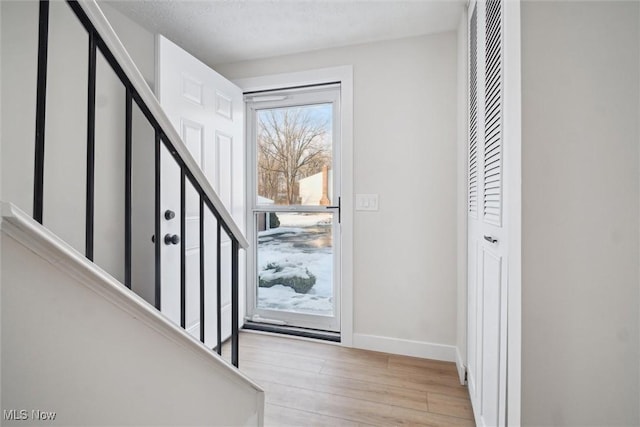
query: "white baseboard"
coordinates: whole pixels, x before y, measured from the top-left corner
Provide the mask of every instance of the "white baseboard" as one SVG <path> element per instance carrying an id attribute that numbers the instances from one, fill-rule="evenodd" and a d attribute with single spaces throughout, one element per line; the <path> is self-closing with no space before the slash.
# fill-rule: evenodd
<path id="1" fill-rule="evenodd" d="M 461 355 L 460 350 L 457 346 L 455 349 L 456 353 L 456 365 L 459 377 L 460 382 L 461 386 L 465 384 L 465 374 L 466 368 Z"/>
<path id="2" fill-rule="evenodd" d="M 423 358 L 452 362 L 456 362 L 456 346 L 439 344 L 417 341 L 353 333 L 353 347 L 362 349 Z"/>

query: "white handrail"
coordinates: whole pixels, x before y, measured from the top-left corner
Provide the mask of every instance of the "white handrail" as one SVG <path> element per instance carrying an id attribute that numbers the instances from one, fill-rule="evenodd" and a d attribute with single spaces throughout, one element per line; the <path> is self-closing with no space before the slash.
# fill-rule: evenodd
<path id="1" fill-rule="evenodd" d="M 156 97 L 113 29 L 95 0 L 79 0 L 78 2 L 102 39 L 117 61 L 146 106 L 158 123 L 165 135 L 185 164 L 215 208 L 223 221 L 241 248 L 247 249 L 249 245 L 248 241 L 219 197 L 171 123 Z"/>

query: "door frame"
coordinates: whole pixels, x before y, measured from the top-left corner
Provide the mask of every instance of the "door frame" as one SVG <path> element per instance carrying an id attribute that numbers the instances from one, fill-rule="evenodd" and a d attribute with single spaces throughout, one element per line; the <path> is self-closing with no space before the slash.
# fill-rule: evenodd
<path id="1" fill-rule="evenodd" d="M 353 66 L 342 66 L 336 67 L 240 79 L 232 81 L 245 92 L 264 91 L 336 83 L 341 83 L 340 103 L 341 137 L 341 148 L 338 154 L 341 158 L 341 193 L 342 197 L 341 240 L 341 266 L 339 275 L 341 284 L 339 313 L 340 323 L 341 345 L 351 347 L 353 343 Z M 246 269 L 247 279 L 252 274 L 249 270 L 253 264 L 253 251 L 247 251 L 247 258 Z M 253 205 L 252 200 L 247 199 L 247 209 L 245 209 L 245 224 L 253 214 L 248 207 Z M 247 228 L 247 237 L 250 242 L 255 240 L 254 232 L 251 228 Z M 249 170 L 252 160 L 246 155 L 245 164 L 245 170 Z M 252 196 L 247 188 L 246 193 L 248 198 Z M 245 144 L 247 148 L 249 143 L 245 136 Z M 249 297 L 245 301 L 249 304 Z M 247 153 L 252 151 L 247 149 Z"/>
<path id="2" fill-rule="evenodd" d="M 258 307 L 256 299 L 258 269 L 255 263 L 247 266 L 247 295 L 246 306 L 248 313 L 265 319 L 270 319 L 277 322 L 284 321 L 288 326 L 306 328 L 330 332 L 340 332 L 341 274 L 341 232 L 340 215 L 338 206 L 341 195 L 341 163 L 340 84 L 333 84 L 297 89 L 289 89 L 255 93 L 245 96 L 245 132 L 247 144 L 247 178 L 247 203 L 251 202 L 252 206 L 247 206 L 247 212 L 254 213 L 247 220 L 251 231 L 250 240 L 256 245 L 251 252 L 253 262 L 257 255 L 256 214 L 270 212 L 281 214 L 292 213 L 312 214 L 328 213 L 332 214 L 332 261 L 333 315 L 329 316 L 291 311 L 270 309 Z M 335 172 L 332 179 L 332 208 L 327 210 L 328 206 L 299 204 L 289 205 L 262 205 L 257 202 L 257 171 L 258 167 L 257 132 L 258 111 L 303 106 L 311 107 L 328 104 L 332 106 L 331 132 L 332 136 L 332 161 L 331 170 Z M 260 98 L 264 95 L 277 99 L 251 101 L 255 97 Z M 260 321 L 252 316 L 252 321 Z"/>
<path id="3" fill-rule="evenodd" d="M 505 144 L 504 159 L 504 190 L 508 195 L 509 204 L 503 216 L 509 229 L 509 244 L 508 249 L 506 311 L 507 330 L 506 369 L 507 384 L 506 389 L 506 425 L 517 426 L 521 425 L 521 404 L 522 318 L 522 275 L 521 271 L 522 259 L 522 138 L 521 117 L 522 102 L 521 79 L 521 0 L 509 0 L 504 3 L 504 107 L 503 130 L 504 140 L 509 142 Z"/>

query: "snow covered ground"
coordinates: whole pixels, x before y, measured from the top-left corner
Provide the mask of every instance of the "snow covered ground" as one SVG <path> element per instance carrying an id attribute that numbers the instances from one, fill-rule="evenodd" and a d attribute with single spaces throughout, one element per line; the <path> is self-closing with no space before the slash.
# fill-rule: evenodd
<path id="1" fill-rule="evenodd" d="M 279 275 L 286 277 L 296 276 L 308 279 L 310 274 L 316 277 L 316 282 L 306 294 L 296 293 L 291 287 L 277 284 L 269 288 L 258 287 L 258 308 L 290 311 L 308 314 L 325 315 L 333 315 L 333 253 L 331 220 L 333 215 L 329 213 L 312 214 L 278 213 L 280 227 L 258 233 L 258 271 L 262 278 L 272 280 Z M 274 272 L 273 265 L 279 265 L 282 271 Z"/>

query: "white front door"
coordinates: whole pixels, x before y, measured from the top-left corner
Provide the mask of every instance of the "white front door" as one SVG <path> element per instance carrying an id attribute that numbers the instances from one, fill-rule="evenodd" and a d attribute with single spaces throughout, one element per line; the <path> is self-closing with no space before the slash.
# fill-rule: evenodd
<path id="1" fill-rule="evenodd" d="M 160 103 L 192 155 L 243 232 L 245 220 L 244 207 L 245 202 L 243 120 L 244 108 L 241 89 L 164 37 L 158 36 L 157 93 Z M 216 293 L 217 273 L 217 225 L 214 217 L 205 206 L 203 218 L 204 232 L 203 236 L 204 250 L 201 246 L 200 233 L 200 198 L 187 179 L 185 185 L 185 236 L 181 232 L 181 172 L 171 154 L 163 147 L 161 154 L 161 207 L 162 219 L 161 234 L 163 241 L 161 255 L 162 277 L 161 311 L 177 323 L 184 323 L 184 327 L 198 339 L 202 325 L 200 299 L 205 299 L 204 326 L 205 344 L 211 348 L 217 343 Z M 223 231 L 221 235 L 221 272 L 222 340 L 229 338 L 231 331 L 231 241 Z M 164 244 L 166 234 L 179 236 L 185 243 L 185 295 L 186 305 L 185 318 L 181 320 L 181 244 Z M 202 250 L 204 258 L 204 296 L 200 291 L 200 256 Z M 240 266 L 240 289 L 244 289 L 244 269 Z M 176 215 L 170 219 L 170 214 L 165 218 L 165 211 L 173 211 Z"/>
<path id="2" fill-rule="evenodd" d="M 508 237 L 505 210 L 508 206 L 503 177 L 505 166 L 505 142 L 503 137 L 504 73 L 503 30 L 504 21 L 503 4 L 502 0 L 491 0 L 471 4 L 469 10 L 469 136 L 468 263 L 468 377 L 470 395 L 477 424 L 483 426 L 506 425 L 506 379 L 507 273 Z"/>

